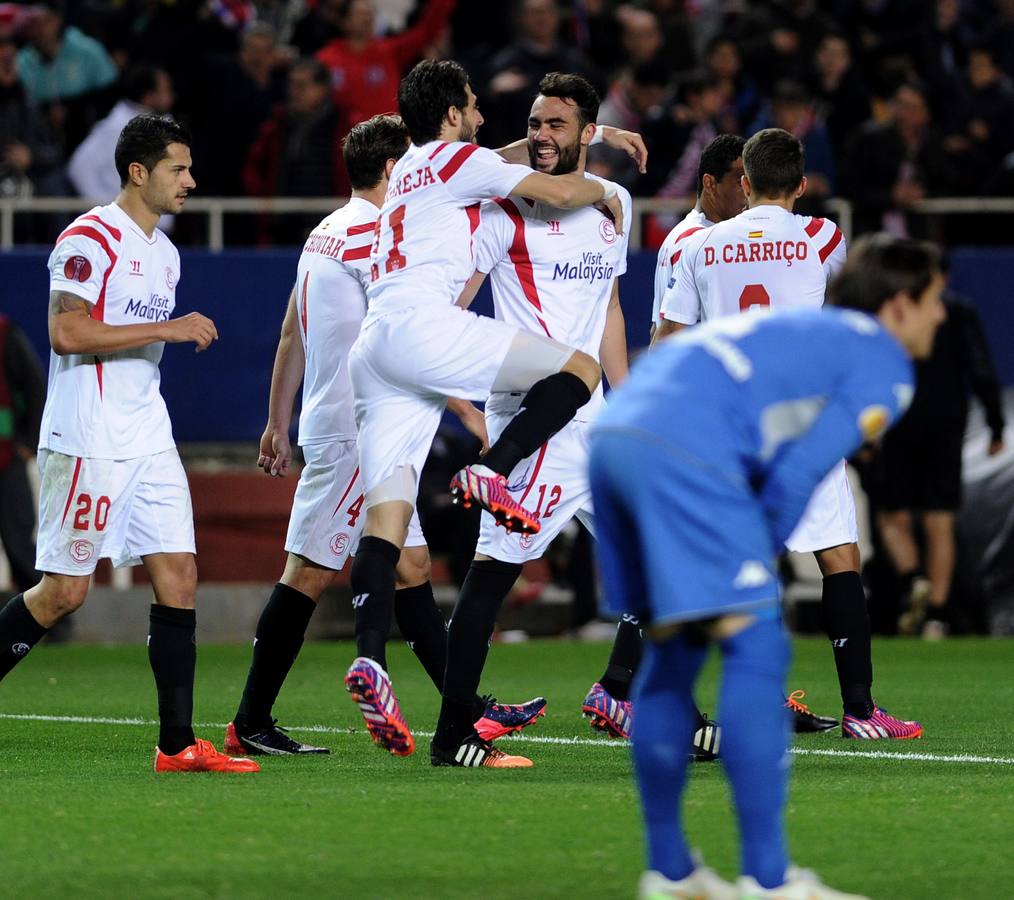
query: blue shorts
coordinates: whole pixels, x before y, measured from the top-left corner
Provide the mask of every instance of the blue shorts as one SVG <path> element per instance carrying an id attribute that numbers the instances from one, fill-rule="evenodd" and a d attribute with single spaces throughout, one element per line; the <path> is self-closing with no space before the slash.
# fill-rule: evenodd
<path id="1" fill-rule="evenodd" d="M 761 506 L 745 477 L 741 480 L 712 468 L 646 432 L 595 429 L 591 441 L 590 476 L 597 528 L 597 546 L 606 607 L 615 614 L 631 614 L 653 624 L 701 620 L 734 613 L 750 613 L 767 618 L 780 615 L 780 585 L 776 572 L 776 549 Z"/>

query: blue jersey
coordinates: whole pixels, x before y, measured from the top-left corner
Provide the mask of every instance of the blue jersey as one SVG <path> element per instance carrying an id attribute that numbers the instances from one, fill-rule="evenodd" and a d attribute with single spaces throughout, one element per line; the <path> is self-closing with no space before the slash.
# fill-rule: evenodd
<path id="1" fill-rule="evenodd" d="M 814 488 L 840 458 L 849 455 L 865 440 L 877 439 L 907 408 L 913 393 L 913 366 L 899 343 L 872 316 L 849 310 L 824 309 L 749 313 L 694 327 L 661 344 L 634 367 L 629 380 L 613 393 L 594 430 L 638 432 L 667 446 L 691 465 L 703 466 L 733 480 L 748 481 L 761 502 L 777 547 L 783 544 L 802 515 Z"/>

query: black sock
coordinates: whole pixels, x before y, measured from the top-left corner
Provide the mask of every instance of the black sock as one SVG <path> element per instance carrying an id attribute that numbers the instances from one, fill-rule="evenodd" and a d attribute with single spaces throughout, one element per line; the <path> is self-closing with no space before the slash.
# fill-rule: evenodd
<path id="1" fill-rule="evenodd" d="M 252 660 L 242 698 L 234 722 L 239 734 L 252 734 L 271 725 L 273 705 L 303 643 L 305 632 L 316 605 L 312 599 L 296 589 L 279 582 L 275 586 L 259 618 L 254 642 Z"/>
<path id="2" fill-rule="evenodd" d="M 397 546 L 379 537 L 366 536 L 361 539 L 351 570 L 350 576 L 353 599 L 357 656 L 372 659 L 387 670 L 386 644 L 390 634 L 395 601 L 395 569 L 401 552 Z"/>
<path id="3" fill-rule="evenodd" d="M 629 700 L 631 682 L 641 661 L 643 637 L 637 618 L 626 614 L 619 623 L 606 669 L 599 682 L 612 697 L 619 701 Z"/>
<path id="4" fill-rule="evenodd" d="M 431 581 L 420 585 L 395 591 L 395 617 L 403 638 L 409 645 L 438 690 L 442 690 L 447 657 L 447 629 L 445 621 L 435 602 Z"/>
<path id="5" fill-rule="evenodd" d="M 153 604 L 150 611 L 150 625 L 148 639 L 148 656 L 157 687 L 160 728 L 158 746 L 164 754 L 174 755 L 196 742 L 192 726 L 194 677 L 196 662 L 196 611 Z"/>
<path id="6" fill-rule="evenodd" d="M 17 594 L 0 611 L 0 680 L 23 659 L 37 642 L 49 631 L 37 622 L 25 604 L 23 594 Z"/>
<path id="7" fill-rule="evenodd" d="M 859 572 L 845 572 L 823 577 L 822 604 L 825 628 L 832 645 L 844 708 L 846 714 L 862 717 L 871 715 L 874 707 L 871 695 L 872 671 L 871 631 L 865 596 Z"/>
<path id="8" fill-rule="evenodd" d="M 579 408 L 589 401 L 591 394 L 584 382 L 570 372 L 558 372 L 539 381 L 530 388 L 522 402 L 520 410 L 508 424 L 480 463 L 500 474 L 508 475 L 520 461 L 530 455 L 571 420 Z"/>
<path id="9" fill-rule="evenodd" d="M 455 748 L 473 729 L 475 698 L 499 609 L 522 569 L 522 565 L 494 560 L 473 561 L 460 592 L 448 629 L 447 652 L 447 666 L 443 684 L 443 699 L 434 744 L 445 749 Z"/>

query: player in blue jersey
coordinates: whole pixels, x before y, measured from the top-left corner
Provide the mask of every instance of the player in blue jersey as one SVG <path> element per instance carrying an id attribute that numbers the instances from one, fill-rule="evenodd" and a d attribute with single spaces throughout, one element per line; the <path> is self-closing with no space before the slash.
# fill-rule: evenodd
<path id="1" fill-rule="evenodd" d="M 635 689 L 634 763 L 646 823 L 649 867 L 640 884 L 641 897 L 805 897 L 809 900 L 840 900 L 852 897 L 824 886 L 813 874 L 788 864 L 784 831 L 788 721 L 782 691 L 790 657 L 782 622 L 775 556 L 803 513 L 813 489 L 836 460 L 877 437 L 906 409 L 914 389 L 910 357 L 925 358 L 944 314 L 938 254 L 930 245 L 878 235 L 861 241 L 830 288 L 830 304 L 844 309 L 749 313 L 700 326 L 667 341 L 640 362 L 597 422 L 591 444 L 591 479 L 599 529 L 599 557 L 607 604 L 614 613 L 638 615 L 650 637 Z M 684 750 L 695 722 L 692 690 L 710 641 L 718 644 L 724 660 L 719 712 L 723 723 L 722 755 L 734 795 L 742 842 L 741 878 L 736 889 L 690 856 L 681 825 L 679 800 L 689 763 Z M 664 404 L 670 413 L 660 419 L 656 411 Z"/>

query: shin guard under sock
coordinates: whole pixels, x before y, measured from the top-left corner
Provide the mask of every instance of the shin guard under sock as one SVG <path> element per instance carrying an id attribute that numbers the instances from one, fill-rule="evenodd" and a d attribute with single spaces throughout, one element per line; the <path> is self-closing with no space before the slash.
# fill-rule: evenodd
<path id="1" fill-rule="evenodd" d="M 164 754 L 174 755 L 196 742 L 192 726 L 194 681 L 196 662 L 196 610 L 170 607 L 162 605 L 152 605 L 150 611 L 150 623 L 148 639 L 148 654 L 157 689 L 160 727 L 158 746 Z"/>
<path id="2" fill-rule="evenodd" d="M 395 570 L 401 551 L 397 546 L 379 537 L 366 536 L 361 539 L 351 570 L 350 577 L 353 599 L 357 656 L 372 659 L 387 670 L 386 644 L 390 635 L 395 599 Z"/>
<path id="3" fill-rule="evenodd" d="M 0 680 L 23 659 L 48 630 L 37 622 L 26 606 L 23 593 L 13 597 L 0 611 Z"/>
<path id="4" fill-rule="evenodd" d="M 823 577 L 822 608 L 826 632 L 832 645 L 844 709 L 847 714 L 862 717 L 871 716 L 874 706 L 871 695 L 872 675 L 871 629 L 861 577 L 858 572 L 844 572 Z"/>
<path id="5" fill-rule="evenodd" d="M 395 615 L 399 630 L 438 690 L 442 690 L 447 658 L 447 627 L 442 614 L 436 605 L 431 581 L 420 585 L 395 591 Z"/>
<path id="6" fill-rule="evenodd" d="M 529 390 L 522 402 L 520 410 L 508 424 L 482 460 L 482 464 L 502 475 L 509 475 L 516 465 L 534 452 L 573 418 L 579 408 L 590 400 L 591 394 L 584 382 L 574 374 L 567 372 L 558 372 L 535 383 Z"/>

